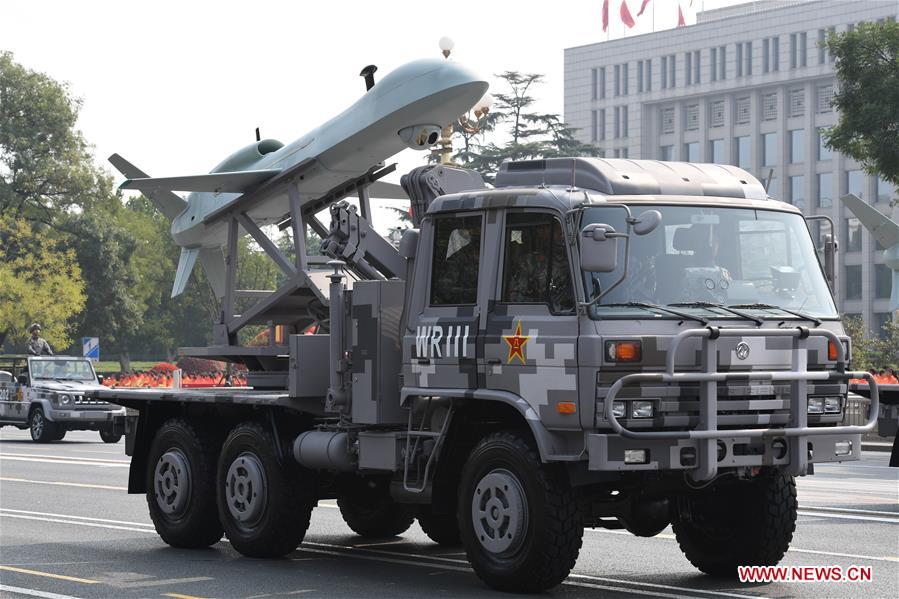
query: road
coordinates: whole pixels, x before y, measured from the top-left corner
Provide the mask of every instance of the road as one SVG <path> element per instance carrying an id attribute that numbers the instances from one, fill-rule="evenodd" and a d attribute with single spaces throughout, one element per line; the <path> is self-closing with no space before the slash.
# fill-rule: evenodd
<path id="1" fill-rule="evenodd" d="M 331 500 L 316 507 L 305 542 L 285 560 L 255 560 L 242 557 L 224 541 L 207 550 L 180 550 L 167 547 L 153 532 L 143 495 L 126 495 L 128 464 L 123 442 L 107 446 L 92 432 L 69 433 L 64 441 L 47 445 L 32 444 L 26 433 L 8 427 L 0 430 L 0 597 L 84 598 L 237 597 L 257 599 L 280 597 L 402 597 L 425 596 L 468 597 L 509 596 L 489 591 L 470 571 L 461 548 L 441 548 L 430 542 L 416 524 L 403 537 L 381 542 L 354 537 Z M 680 552 L 669 529 L 653 539 L 637 538 L 619 531 L 587 530 L 577 566 L 565 583 L 545 595 L 556 597 L 844 597 L 899 597 L 899 470 L 886 467 L 888 453 L 865 452 L 861 462 L 818 466 L 816 475 L 799 480 L 800 516 L 792 546 L 782 563 L 791 566 L 872 566 L 873 581 L 865 583 L 821 582 L 749 584 L 711 579 L 694 570 Z"/>

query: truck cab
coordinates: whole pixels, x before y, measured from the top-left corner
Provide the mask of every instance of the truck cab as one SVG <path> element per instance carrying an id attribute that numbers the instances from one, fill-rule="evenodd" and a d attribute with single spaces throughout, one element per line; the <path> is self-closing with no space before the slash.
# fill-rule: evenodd
<path id="1" fill-rule="evenodd" d="M 124 408 L 90 396 L 102 387 L 91 362 L 86 358 L 66 356 L 33 356 L 15 355 L 0 357 L 0 426 L 10 425 L 29 430 L 33 441 L 43 443 L 61 440 L 69 430 L 97 430 L 104 442 L 116 443 L 123 434 Z"/>

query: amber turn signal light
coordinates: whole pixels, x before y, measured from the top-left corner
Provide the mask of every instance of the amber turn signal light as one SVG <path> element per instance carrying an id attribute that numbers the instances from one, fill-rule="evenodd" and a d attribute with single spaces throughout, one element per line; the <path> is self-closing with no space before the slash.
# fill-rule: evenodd
<path id="1" fill-rule="evenodd" d="M 577 412 L 577 407 L 575 402 L 558 402 L 556 405 L 557 412 L 560 414 L 573 414 Z"/>
<path id="2" fill-rule="evenodd" d="M 642 360 L 642 347 L 640 341 L 608 341 L 605 345 L 605 349 L 606 359 L 612 362 L 636 362 Z"/>
<path id="3" fill-rule="evenodd" d="M 836 361 L 838 357 L 838 350 L 837 345 L 834 341 L 830 340 L 828 342 L 828 350 L 827 354 L 828 360 L 832 361 Z"/>

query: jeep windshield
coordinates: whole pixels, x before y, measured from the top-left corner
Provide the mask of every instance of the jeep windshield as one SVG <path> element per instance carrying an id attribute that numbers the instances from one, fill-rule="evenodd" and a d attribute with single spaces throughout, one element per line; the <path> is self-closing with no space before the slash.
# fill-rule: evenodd
<path id="1" fill-rule="evenodd" d="M 810 234 L 803 218 L 799 214 L 769 210 L 700 206 L 640 205 L 631 208 L 635 216 L 649 208 L 662 212 L 661 224 L 652 232 L 642 236 L 631 234 L 628 270 L 626 279 L 593 305 L 590 312 L 593 318 L 673 318 L 672 309 L 705 319 L 726 318 L 807 318 L 811 320 L 838 317 L 833 299 L 819 264 Z M 625 242 L 618 243 L 617 269 L 609 273 L 585 273 L 585 287 L 589 301 L 611 286 L 623 274 Z M 605 222 L 620 232 L 626 232 L 625 210 L 610 206 L 586 208 L 580 226 Z"/>
<path id="2" fill-rule="evenodd" d="M 32 380 L 47 380 L 89 382 L 96 382 L 96 377 L 90 362 L 85 359 L 54 359 L 46 360 L 32 359 L 29 364 Z"/>

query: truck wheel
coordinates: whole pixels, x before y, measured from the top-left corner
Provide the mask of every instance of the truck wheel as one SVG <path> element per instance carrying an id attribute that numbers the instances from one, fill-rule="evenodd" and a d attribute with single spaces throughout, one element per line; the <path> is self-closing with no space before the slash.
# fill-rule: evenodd
<path id="1" fill-rule="evenodd" d="M 261 423 L 245 422 L 234 428 L 225 441 L 218 464 L 218 509 L 227 536 L 234 548 L 242 554 L 251 557 L 279 557 L 291 552 L 302 542 L 309 524 L 311 513 L 315 503 L 314 481 L 309 473 L 293 463 L 280 463 L 275 453 L 275 444 L 271 434 Z"/>
<path id="2" fill-rule="evenodd" d="M 797 499 L 794 477 L 779 473 L 763 476 L 750 482 L 715 486 L 681 499 L 677 516 L 673 523 L 673 530 L 683 553 L 694 566 L 703 572 L 716 576 L 736 577 L 738 565 L 761 566 L 776 565 L 783 557 L 791 541 L 797 517 Z"/>
<path id="3" fill-rule="evenodd" d="M 99 434 L 103 442 L 108 443 L 114 444 L 119 442 L 122 436 L 122 433 L 115 433 L 110 430 L 106 429 L 100 429 Z"/>
<path id="4" fill-rule="evenodd" d="M 345 522 L 354 532 L 363 537 L 380 538 L 394 537 L 402 534 L 411 526 L 415 519 L 414 512 L 406 505 L 397 503 L 387 498 L 364 503 L 343 496 L 337 502 L 342 516 Z"/>
<path id="5" fill-rule="evenodd" d="M 151 518 L 158 534 L 170 546 L 185 548 L 205 548 L 215 543 L 222 538 L 222 529 L 215 506 L 215 465 L 218 446 L 211 434 L 188 420 L 176 418 L 166 421 L 157 432 L 152 442 L 147 460 L 146 497 Z"/>
<path id="6" fill-rule="evenodd" d="M 574 565 L 582 542 L 583 526 L 572 490 L 564 470 L 543 464 L 536 450 L 521 435 L 511 432 L 498 432 L 485 437 L 472 451 L 462 473 L 458 506 L 461 537 L 469 560 L 477 575 L 493 589 L 517 592 L 539 592 L 557 585 L 566 577 Z"/>
<path id="7" fill-rule="evenodd" d="M 456 546 L 461 544 L 461 540 L 458 520 L 456 514 L 435 514 L 432 510 L 430 506 L 420 506 L 417 516 L 419 524 L 424 532 L 431 540 L 440 545 L 447 546 Z"/>
<path id="8" fill-rule="evenodd" d="M 38 406 L 32 410 L 29 419 L 29 427 L 32 440 L 38 443 L 47 443 L 56 440 L 56 436 L 59 428 L 56 424 L 46 419 L 42 407 Z"/>

